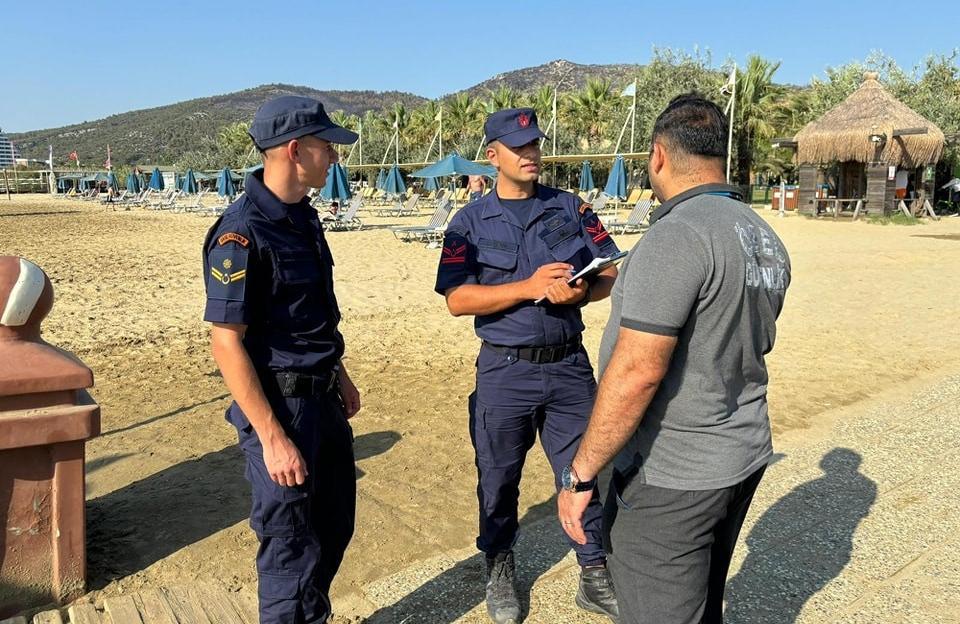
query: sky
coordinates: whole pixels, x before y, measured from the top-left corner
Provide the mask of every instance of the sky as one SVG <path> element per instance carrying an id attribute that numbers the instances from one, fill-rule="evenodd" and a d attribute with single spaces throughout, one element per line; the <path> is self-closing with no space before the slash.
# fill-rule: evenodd
<path id="1" fill-rule="evenodd" d="M 286 83 L 322 89 L 399 90 L 433 98 L 475 85 L 499 73 L 561 59 L 585 64 L 646 63 L 655 47 L 708 51 L 717 67 L 730 59 L 742 63 L 752 53 L 783 62 L 774 78 L 780 83 L 805 84 L 831 67 L 862 59 L 879 49 L 910 70 L 930 54 L 948 54 L 959 45 L 960 1 L 928 0 L 915 4 L 882 0 L 820 0 L 716 2 L 576 1 L 529 2 L 490 0 L 484 2 L 405 0 L 401 2 L 264 0 L 129 2 L 54 0 L 38 4 L 16 0 L 3 9 L 4 64 L 0 84 L 0 128 L 10 133 L 90 121 L 113 114 L 244 89 L 267 83 Z"/>

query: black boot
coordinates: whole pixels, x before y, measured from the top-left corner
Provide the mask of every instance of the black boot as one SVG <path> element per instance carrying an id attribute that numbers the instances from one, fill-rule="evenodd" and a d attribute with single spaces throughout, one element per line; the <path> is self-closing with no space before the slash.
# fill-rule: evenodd
<path id="1" fill-rule="evenodd" d="M 493 557 L 486 558 L 488 580 L 486 584 L 486 604 L 488 613 L 492 620 L 498 624 L 520 624 L 520 606 L 515 587 L 515 566 L 513 552 L 509 551 L 504 553 L 499 553 Z"/>
<path id="2" fill-rule="evenodd" d="M 605 566 L 592 566 L 582 568 L 579 585 L 575 601 L 580 608 L 595 613 L 606 615 L 616 622 L 619 616 L 619 609 L 612 579 L 609 572 Z"/>

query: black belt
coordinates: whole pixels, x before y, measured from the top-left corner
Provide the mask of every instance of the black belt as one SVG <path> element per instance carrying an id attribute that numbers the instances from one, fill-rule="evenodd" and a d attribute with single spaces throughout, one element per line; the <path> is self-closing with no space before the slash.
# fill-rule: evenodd
<path id="1" fill-rule="evenodd" d="M 557 362 L 579 351 L 582 345 L 582 340 L 580 334 L 576 338 L 564 344 L 535 347 L 510 347 L 498 345 L 483 341 L 484 346 L 498 353 L 539 364 Z"/>
<path id="2" fill-rule="evenodd" d="M 286 371 L 272 371 L 280 393 L 285 397 L 300 397 L 304 398 L 325 396 L 338 389 L 339 375 L 339 366 L 324 374 L 317 375 Z"/>

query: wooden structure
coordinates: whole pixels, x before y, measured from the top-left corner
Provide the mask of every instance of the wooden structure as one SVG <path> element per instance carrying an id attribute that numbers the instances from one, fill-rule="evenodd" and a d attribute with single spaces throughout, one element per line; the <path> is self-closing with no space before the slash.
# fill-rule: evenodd
<path id="1" fill-rule="evenodd" d="M 861 86 L 841 103 L 816 120 L 808 124 L 790 141 L 779 141 L 781 147 L 795 147 L 799 169 L 799 211 L 814 215 L 824 212 L 832 212 L 834 216 L 845 206 L 853 210 L 859 204 L 861 213 L 888 215 L 898 209 L 900 198 L 896 191 L 897 176 L 910 178 L 915 192 L 926 191 L 926 197 L 932 197 L 934 189 L 933 166 L 941 159 L 946 137 L 938 127 L 893 97 L 880 83 L 876 73 L 868 72 Z M 820 189 L 826 167 L 833 170 L 834 189 L 829 198 Z"/>

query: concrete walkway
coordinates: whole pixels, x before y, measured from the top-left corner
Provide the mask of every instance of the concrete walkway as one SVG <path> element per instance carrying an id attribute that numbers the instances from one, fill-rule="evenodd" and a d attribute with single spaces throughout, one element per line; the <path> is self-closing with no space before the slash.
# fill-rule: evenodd
<path id="1" fill-rule="evenodd" d="M 776 441 L 777 457 L 764 478 L 743 531 L 727 588 L 727 620 L 730 624 L 851 623 L 960 623 L 960 374 L 946 378 L 916 381 L 871 399 L 827 413 L 816 429 L 789 433 Z M 363 620 L 372 624 L 487 623 L 482 603 L 483 565 L 474 548 L 438 556 L 366 586 L 362 597 L 341 607 L 341 613 L 362 610 L 373 614 Z M 528 623 L 604 622 L 608 620 L 581 612 L 571 603 L 578 573 L 573 555 L 562 548 L 557 524 L 553 518 L 526 525 L 516 551 Z"/>

